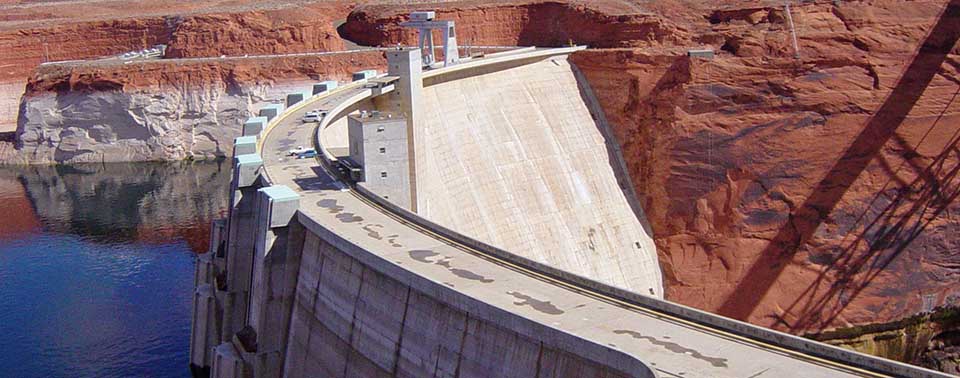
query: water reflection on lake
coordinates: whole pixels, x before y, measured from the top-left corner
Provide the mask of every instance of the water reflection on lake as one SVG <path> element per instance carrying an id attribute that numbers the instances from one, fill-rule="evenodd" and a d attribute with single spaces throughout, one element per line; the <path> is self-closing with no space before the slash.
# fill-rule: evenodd
<path id="1" fill-rule="evenodd" d="M 0 377 L 189 377 L 187 355 L 189 347 L 190 307 L 195 253 L 206 251 L 211 220 L 226 212 L 230 164 L 207 162 L 203 163 L 158 163 L 83 165 L 48 167 L 0 167 L 0 329 L 6 341 L 0 344 Z"/>

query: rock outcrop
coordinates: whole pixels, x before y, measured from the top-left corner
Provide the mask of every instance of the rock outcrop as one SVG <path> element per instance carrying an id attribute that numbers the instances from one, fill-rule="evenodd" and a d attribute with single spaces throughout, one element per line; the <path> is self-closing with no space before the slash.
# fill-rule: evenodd
<path id="1" fill-rule="evenodd" d="M 347 2 L 281 2 L 268 6 L 246 1 L 223 4 L 205 4 L 202 8 L 188 2 L 178 3 L 127 1 L 118 9 L 114 3 L 100 4 L 96 2 L 71 5 L 70 9 L 42 4 L 0 6 L 0 13 L 6 13 L 7 17 L 0 16 L 0 132 L 16 124 L 17 106 L 28 78 L 36 67 L 44 62 L 102 58 L 159 44 L 168 44 L 168 57 L 206 57 L 296 53 L 344 50 L 344 44 L 334 28 L 335 20 L 344 19 L 349 10 Z"/>
<path id="2" fill-rule="evenodd" d="M 442 4 L 436 11 L 437 20 L 455 20 L 458 43 L 465 45 L 522 46 L 565 46 L 571 44 L 581 44 L 596 48 L 647 46 L 679 43 L 689 40 L 690 36 L 685 28 L 674 23 L 662 14 L 638 13 L 636 8 L 624 2 L 612 1 L 589 2 L 547 1 L 492 1 L 483 3 L 460 1 Z M 351 12 L 346 22 L 338 29 L 343 37 L 357 43 L 372 46 L 417 45 L 417 30 L 400 27 L 400 23 L 407 20 L 407 14 L 411 11 L 425 9 L 422 4 L 404 6 L 390 5 L 372 5 L 362 6 Z"/>
<path id="3" fill-rule="evenodd" d="M 131 65 L 115 64 L 52 65 L 43 67 L 31 80 L 23 99 L 17 133 L 18 162 L 83 162 L 204 159 L 229 155 L 232 139 L 239 135 L 241 122 L 262 103 L 280 100 L 285 88 L 307 89 L 312 82 L 329 79 L 345 80 L 358 67 L 380 68 L 385 62 L 380 51 L 276 58 L 171 60 L 145 62 Z"/>
<path id="4" fill-rule="evenodd" d="M 957 206 L 951 202 L 954 134 L 960 103 L 950 102 L 958 89 L 957 68 L 948 62 L 923 69 L 941 73 L 919 89 L 917 101 L 904 121 L 878 126 L 894 130 L 890 142 L 861 137 L 895 85 L 942 8 L 942 1 L 917 4 L 816 4 L 795 8 L 795 18 L 807 28 L 800 35 L 802 60 L 793 59 L 789 45 L 770 24 L 778 18 L 714 18 L 727 47 L 735 39 L 740 47 L 711 61 L 691 60 L 675 51 L 589 51 L 573 57 L 596 89 L 624 147 L 627 161 L 655 231 L 670 299 L 767 326 L 798 332 L 895 320 L 937 307 L 960 304 L 960 289 L 954 283 L 960 273 L 951 230 L 960 225 L 948 215 Z M 862 172 L 852 170 L 844 154 L 877 143 L 884 144 Z M 803 207 L 818 209 L 818 213 L 801 213 Z M 776 9 L 751 12 L 769 16 Z"/>
<path id="5" fill-rule="evenodd" d="M 315 4 L 299 7 L 273 10 L 226 14 L 203 14 L 178 19 L 170 35 L 168 57 L 207 57 L 224 55 L 235 56 L 262 54 L 278 54 L 344 50 L 344 42 L 337 33 L 334 27 L 335 20 L 343 18 L 348 8 L 337 3 L 319 5 Z"/>
<path id="6" fill-rule="evenodd" d="M 930 313 L 922 314 L 892 322 L 846 328 L 807 336 L 817 340 L 836 345 L 887 358 L 904 361 L 941 371 L 956 374 L 960 372 L 960 334 L 957 330 L 960 326 L 960 309 L 950 308 Z"/>

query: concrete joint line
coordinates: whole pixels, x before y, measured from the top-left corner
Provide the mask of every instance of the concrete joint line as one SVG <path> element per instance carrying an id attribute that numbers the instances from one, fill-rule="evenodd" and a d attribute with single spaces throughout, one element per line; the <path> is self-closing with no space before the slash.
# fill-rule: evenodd
<path id="1" fill-rule="evenodd" d="M 542 366 L 543 353 L 544 345 L 543 341 L 539 342 L 538 356 L 536 364 L 536 368 L 534 376 L 536 377 L 540 377 Z"/>
<path id="2" fill-rule="evenodd" d="M 457 351 L 458 355 L 457 365 L 454 376 L 456 378 L 460 377 L 461 368 L 463 357 L 465 344 L 469 326 L 470 316 L 469 312 L 464 312 L 464 324 L 463 331 L 461 336 L 459 350 Z M 438 358 L 439 360 L 439 353 Z"/>
<path id="3" fill-rule="evenodd" d="M 356 327 L 357 317 L 357 308 L 362 290 L 365 281 L 364 277 L 369 269 L 361 264 L 362 270 L 360 276 L 360 282 L 356 293 L 351 316 L 351 321 L 350 330 L 348 333 L 348 338 L 345 343 L 350 346 L 356 351 L 356 347 L 353 343 L 353 334 Z M 347 371 L 349 370 L 350 362 L 352 353 L 348 353 L 345 363 L 344 370 L 341 376 L 347 378 Z M 351 264 L 355 263 L 351 260 Z"/>
<path id="4" fill-rule="evenodd" d="M 392 371 L 392 375 L 396 376 L 400 359 L 403 342 L 403 337 L 406 319 L 409 308 L 409 303 L 411 288 L 408 284 L 407 286 L 407 290 L 404 303 L 404 311 L 402 316 L 398 338 L 395 351 L 395 358 L 394 365 Z"/>

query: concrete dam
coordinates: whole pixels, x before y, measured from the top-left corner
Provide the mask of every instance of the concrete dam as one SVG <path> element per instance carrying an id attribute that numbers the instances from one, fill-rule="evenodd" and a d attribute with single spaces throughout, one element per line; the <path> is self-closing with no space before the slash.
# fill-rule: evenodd
<path id="1" fill-rule="evenodd" d="M 289 94 L 286 103 L 266 108 L 242 125 L 244 136 L 235 140 L 230 211 L 227 218 L 214 223 L 210 253 L 202 255 L 197 266 L 190 358 L 195 374 L 221 377 L 948 377 L 942 373 L 877 358 L 717 316 L 663 300 L 662 282 L 650 231 L 612 139 L 588 85 L 565 57 L 579 47 L 548 49 L 516 49 L 439 66 L 410 48 L 387 51 L 389 73 L 360 72 L 347 85 L 319 84 L 311 91 Z M 323 114 L 318 123 L 300 122 L 305 110 Z"/>
<path id="2" fill-rule="evenodd" d="M 597 106 L 592 109 L 581 95 L 576 73 L 565 59 L 556 58 L 491 73 L 424 87 L 424 114 L 417 139 L 418 214 L 466 235 L 549 265 L 633 291 L 662 297 L 662 282 L 651 232 L 639 205 L 630 206 L 625 193 L 632 190 L 614 141 L 605 135 L 606 125 Z M 622 185 L 616 180 L 624 177 Z"/>

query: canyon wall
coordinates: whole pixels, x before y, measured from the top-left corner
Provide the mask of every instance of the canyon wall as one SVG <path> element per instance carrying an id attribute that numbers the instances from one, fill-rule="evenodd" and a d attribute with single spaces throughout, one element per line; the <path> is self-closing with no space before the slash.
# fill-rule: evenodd
<path id="1" fill-rule="evenodd" d="M 84 59 L 116 54 L 145 47 L 151 45 L 168 42 L 169 27 L 162 18 L 141 20 L 97 21 L 78 24 L 70 24 L 25 29 L 0 30 L 0 63 L 4 68 L 0 73 L 0 131 L 8 131 L 16 126 L 17 114 L 17 107 L 31 71 L 42 62 L 62 60 Z"/>
<path id="2" fill-rule="evenodd" d="M 960 85 L 953 25 L 960 25 L 954 8 L 938 29 L 934 27 L 946 0 L 905 2 L 879 0 L 867 2 L 808 2 L 791 7 L 800 53 L 796 59 L 785 11 L 780 4 L 741 0 L 719 6 L 678 1 L 636 5 L 634 9 L 602 9 L 604 5 L 551 2 L 502 2 L 481 6 L 458 4 L 437 10 L 437 19 L 456 20 L 460 43 L 557 45 L 571 42 L 611 48 L 575 53 L 570 60 L 581 69 L 596 92 L 622 146 L 632 179 L 655 234 L 668 299 L 801 335 L 844 329 L 853 341 L 864 325 L 895 322 L 928 313 L 949 317 L 960 304 L 960 260 L 955 235 L 958 228 L 955 175 L 960 165 L 955 124 L 960 120 L 960 105 L 953 101 Z M 345 37 L 368 44 L 411 43 L 413 34 L 396 26 L 413 7 L 359 7 L 339 30 Z M 607 29 L 597 21 L 576 23 L 568 20 L 602 20 L 613 23 L 652 18 L 651 13 L 663 16 L 644 38 L 611 31 L 597 35 L 593 31 Z M 910 350 L 925 350 L 931 337 L 903 338 L 910 345 L 886 356 L 922 364 Z M 687 49 L 705 47 L 716 50 L 715 60 L 687 59 Z M 934 50 L 952 50 L 943 60 L 928 52 L 915 59 L 918 48 L 926 40 Z M 874 352 L 861 342 L 832 341 Z M 957 344 L 954 338 L 944 337 L 943 345 Z M 626 17 L 630 11 L 644 16 Z"/>
<path id="3" fill-rule="evenodd" d="M 588 45 L 595 48 L 612 47 L 644 46 L 676 43 L 690 39 L 687 30 L 661 15 L 636 12 L 634 7 L 624 2 L 613 1 L 587 2 L 545 1 L 495 1 L 483 3 L 461 1 L 444 4 L 436 10 L 436 20 L 454 20 L 459 45 L 526 46 L 566 46 L 570 44 Z M 407 15 L 410 11 L 429 9 L 421 4 L 416 6 L 378 5 L 360 6 L 349 15 L 346 22 L 339 29 L 342 36 L 357 43 L 373 46 L 391 46 L 396 44 L 417 45 L 417 29 L 400 27 L 399 23 L 407 20 Z M 441 43 L 439 33 L 434 33 L 437 43 Z"/>
<path id="4" fill-rule="evenodd" d="M 815 334 L 807 337 L 828 343 L 887 358 L 904 361 L 941 371 L 955 374 L 960 371 L 960 316 L 955 308 L 930 313 L 920 314 L 893 322 L 865 325 Z"/>
<path id="5" fill-rule="evenodd" d="M 795 18 L 808 29 L 800 35 L 802 60 L 795 60 L 784 38 L 775 38 L 767 17 L 754 24 L 745 19 L 718 22 L 731 36 L 723 46 L 739 41 L 735 54 L 722 54 L 713 60 L 691 60 L 675 51 L 588 51 L 572 57 L 597 91 L 623 147 L 637 189 L 654 228 L 671 299 L 763 325 L 798 332 L 897 319 L 937 307 L 960 305 L 960 289 L 954 283 L 960 271 L 951 230 L 959 225 L 947 215 L 957 206 L 950 203 L 954 137 L 960 104 L 950 102 L 958 89 L 957 68 L 948 62 L 924 69 L 939 72 L 928 85 L 916 88 L 917 102 L 903 122 L 880 125 L 894 133 L 891 141 L 858 138 L 885 101 L 940 11 L 943 2 L 905 4 L 816 4 L 797 8 Z M 884 145 L 863 172 L 849 171 L 843 153 L 863 147 L 854 143 Z M 817 208 L 820 214 L 797 214 L 802 205 Z M 742 47 L 777 40 L 755 50 Z M 839 193 L 834 187 L 850 188 Z"/>
<path id="6" fill-rule="evenodd" d="M 172 58 L 230 56 L 295 53 L 344 50 L 344 44 L 334 28 L 335 20 L 344 18 L 349 9 L 346 3 L 334 2 L 281 4 L 272 8 L 214 5 L 198 10 L 187 4 L 162 5 L 130 3 L 124 8 L 108 8 L 112 5 L 92 3 L 75 6 L 80 9 L 56 11 L 39 6 L 12 8 L 0 6 L 0 12 L 10 12 L 6 19 L 0 16 L 0 132 L 11 130 L 16 124 L 18 103 L 32 71 L 41 63 L 82 59 L 95 59 L 162 44 L 168 45 L 167 56 Z M 103 14 L 105 8 L 111 12 Z"/>
<path id="7" fill-rule="evenodd" d="M 956 173 L 959 166 L 956 126 L 960 118 L 960 104 L 953 102 L 959 87 L 956 46 L 943 62 L 925 52 L 914 62 L 916 50 L 931 29 L 944 2 L 894 2 L 815 4 L 795 8 L 794 18 L 799 25 L 800 59 L 795 59 L 777 8 L 713 13 L 711 27 L 722 41 L 716 60 L 689 60 L 680 49 L 595 51 L 576 54 L 571 60 L 582 69 L 597 92 L 623 147 L 631 174 L 655 232 L 669 299 L 758 324 L 797 333 L 846 328 L 855 336 L 857 326 L 895 321 L 928 312 L 954 314 L 960 303 L 960 256 L 957 252 Z M 910 350 L 928 348 L 926 338 L 903 339 L 911 345 L 886 356 L 921 364 Z M 836 341 L 840 344 L 872 350 L 863 343 Z M 910 79 L 897 83 L 912 62 Z M 929 86 L 915 76 L 932 75 Z M 953 42 L 932 41 L 950 50 Z M 939 30 L 934 39 L 956 32 Z M 948 21 L 960 24 L 955 14 Z"/>
<path id="8" fill-rule="evenodd" d="M 43 66 L 31 79 L 23 98 L 17 132 L 18 153 L 13 162 L 86 162 L 201 159 L 228 156 L 233 138 L 239 136 L 241 122 L 263 103 L 281 101 L 283 92 L 292 88 L 308 89 L 313 82 L 330 79 L 349 80 L 350 74 L 358 68 L 381 68 L 384 64 L 382 52 L 371 52 L 249 59 L 239 58 L 229 59 L 160 60 L 131 64 L 88 64 Z"/>

